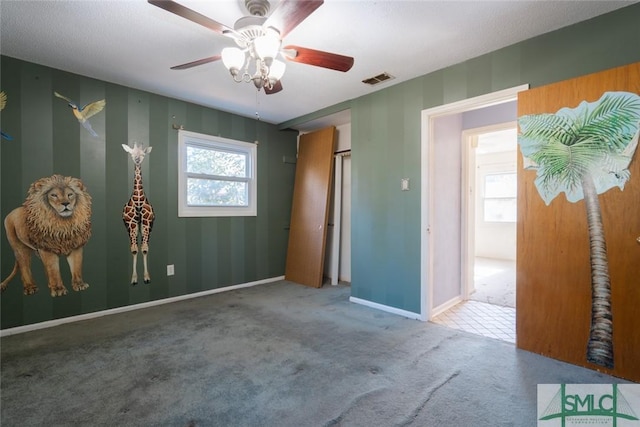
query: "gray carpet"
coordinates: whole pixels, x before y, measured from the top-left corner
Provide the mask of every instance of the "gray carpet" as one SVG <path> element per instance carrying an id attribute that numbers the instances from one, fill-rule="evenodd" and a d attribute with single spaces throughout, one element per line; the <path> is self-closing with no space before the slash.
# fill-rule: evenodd
<path id="1" fill-rule="evenodd" d="M 343 286 L 312 289 L 286 282 L 278 282 L 7 337 L 1 339 L 1 425 L 6 426 L 389 426 L 536 426 L 536 383 L 598 383 L 625 382 L 615 378 L 515 349 L 511 344 L 389 314 L 348 302 L 349 287 Z"/>

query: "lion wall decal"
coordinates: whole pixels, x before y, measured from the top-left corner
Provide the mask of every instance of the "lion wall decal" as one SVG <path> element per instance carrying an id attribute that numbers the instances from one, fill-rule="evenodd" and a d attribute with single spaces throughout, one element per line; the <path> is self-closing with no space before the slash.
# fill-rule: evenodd
<path id="1" fill-rule="evenodd" d="M 25 296 L 33 294 L 39 289 L 34 281 L 31 269 L 31 257 L 34 252 L 40 257 L 44 265 L 50 291 L 52 297 L 66 295 L 67 291 L 63 283 L 60 271 L 59 256 L 66 256 L 71 272 L 72 286 L 75 291 L 80 291 L 89 287 L 82 277 L 83 248 L 91 236 L 91 197 L 80 179 L 58 175 L 38 179 L 30 185 L 27 197 L 22 206 L 15 209 L 7 215 L 4 222 L 8 240 L 14 252 L 16 259 L 12 272 L 0 285 L 1 292 L 5 290 L 9 282 L 20 269 Z"/>

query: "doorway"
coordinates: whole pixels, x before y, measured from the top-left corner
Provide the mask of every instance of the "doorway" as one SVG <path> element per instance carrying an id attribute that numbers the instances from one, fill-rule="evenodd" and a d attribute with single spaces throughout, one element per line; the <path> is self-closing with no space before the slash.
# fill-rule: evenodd
<path id="1" fill-rule="evenodd" d="M 467 188 L 466 213 L 466 224 L 468 232 L 466 246 L 468 265 L 467 281 L 463 285 L 463 300 L 471 300 L 506 307 L 515 308 L 515 279 L 517 200 L 517 122 L 508 122 L 480 128 L 465 130 L 462 138 L 464 154 L 467 158 L 464 184 Z"/>
<path id="2" fill-rule="evenodd" d="M 465 301 L 475 288 L 474 276 L 476 264 L 475 257 L 475 227 L 470 226 L 468 219 L 477 202 L 471 203 L 468 196 L 468 152 L 461 141 L 464 130 L 481 127 L 472 123 L 477 120 L 495 120 L 495 114 L 482 114 L 485 109 L 505 107 L 512 115 L 510 119 L 497 122 L 515 122 L 517 114 L 515 106 L 518 92 L 527 90 L 528 84 L 422 111 L 422 180 L 421 293 L 421 320 L 430 320 Z M 480 326 L 494 321 L 475 310 L 471 310 L 474 316 L 481 316 Z M 510 330 L 515 331 L 515 314 L 508 313 L 506 320 L 512 324 Z M 480 324 L 476 319 L 469 324 Z M 515 341 L 515 335 L 510 341 Z"/>
<path id="3" fill-rule="evenodd" d="M 463 256 L 466 281 L 462 285 L 462 301 L 432 318 L 432 322 L 456 329 L 508 342 L 515 343 L 515 278 L 517 199 L 517 126 L 516 121 L 482 127 L 464 130 L 462 135 L 463 171 L 462 185 L 466 200 L 462 200 L 463 210 L 463 227 L 468 231 L 462 239 Z"/>

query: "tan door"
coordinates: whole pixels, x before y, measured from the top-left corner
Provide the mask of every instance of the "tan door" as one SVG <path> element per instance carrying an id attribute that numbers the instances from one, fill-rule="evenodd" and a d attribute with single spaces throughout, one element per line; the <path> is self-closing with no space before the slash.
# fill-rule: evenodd
<path id="1" fill-rule="evenodd" d="M 612 318 L 612 349 L 610 362 L 604 363 L 596 357 L 586 355 L 592 344 L 591 324 L 594 276 L 601 274 L 599 267 L 593 270 L 591 260 L 594 253 L 590 248 L 595 245 L 590 227 L 594 217 L 588 222 L 585 197 L 570 203 L 562 192 L 546 205 L 534 183 L 538 172 L 534 170 L 523 170 L 523 155 L 519 150 L 518 182 L 517 291 L 517 347 L 635 381 L 640 381 L 640 245 L 637 239 L 640 235 L 640 149 L 637 149 L 628 168 L 629 176 L 623 190 L 615 187 L 602 192 L 596 197 L 600 206 L 610 281 L 610 298 L 604 298 L 600 307 L 610 303 Z M 626 66 L 522 92 L 518 98 L 518 117 L 545 113 L 556 114 L 563 106 L 574 110 L 583 101 L 593 103 L 601 99 L 606 92 L 618 91 L 640 94 L 640 62 Z M 616 168 L 608 161 L 599 163 L 588 173 L 612 173 L 618 178 L 618 173 L 607 168 Z M 520 120 L 520 133 L 523 124 Z"/>
<path id="2" fill-rule="evenodd" d="M 333 157 L 336 131 L 334 126 L 325 129 L 302 135 L 299 142 L 291 217 L 291 221 L 285 274 L 285 279 L 311 287 L 322 287 L 324 259 L 331 184 L 333 172 Z"/>

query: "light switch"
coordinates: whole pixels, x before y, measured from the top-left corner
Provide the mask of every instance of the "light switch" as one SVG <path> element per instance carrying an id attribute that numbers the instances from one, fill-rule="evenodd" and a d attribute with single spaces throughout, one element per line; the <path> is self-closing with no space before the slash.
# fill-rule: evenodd
<path id="1" fill-rule="evenodd" d="M 407 178 L 403 178 L 401 181 L 401 187 L 402 191 L 408 191 L 409 189 L 409 179 Z"/>

